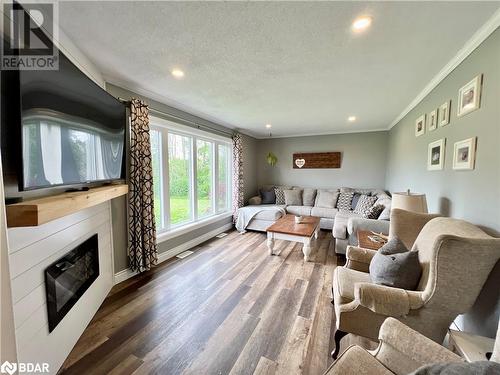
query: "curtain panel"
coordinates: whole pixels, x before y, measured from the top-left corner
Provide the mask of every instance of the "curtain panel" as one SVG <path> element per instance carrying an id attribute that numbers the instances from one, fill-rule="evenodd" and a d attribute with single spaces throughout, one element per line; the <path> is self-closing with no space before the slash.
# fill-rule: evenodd
<path id="1" fill-rule="evenodd" d="M 153 179 L 149 119 L 149 110 L 147 104 L 137 99 L 132 99 L 130 107 L 131 111 L 130 154 L 128 221 L 128 254 L 131 271 L 142 272 L 148 270 L 157 263 L 158 250 L 156 240 L 156 231 L 154 211 Z"/>
<path id="2" fill-rule="evenodd" d="M 244 197 L 243 166 L 242 156 L 243 150 L 242 139 L 241 134 L 237 133 L 232 136 L 233 171 L 232 190 L 232 202 L 233 222 L 235 223 L 237 219 L 238 209 L 244 205 Z"/>

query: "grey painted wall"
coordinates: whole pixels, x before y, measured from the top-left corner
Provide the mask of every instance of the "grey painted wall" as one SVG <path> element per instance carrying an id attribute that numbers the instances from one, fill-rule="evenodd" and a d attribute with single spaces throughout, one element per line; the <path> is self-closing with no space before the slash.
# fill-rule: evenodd
<path id="1" fill-rule="evenodd" d="M 112 206 L 114 258 L 115 273 L 128 268 L 127 247 L 126 197 L 113 199 Z M 140 98 L 148 103 L 150 107 L 163 112 L 189 120 L 208 127 L 228 133 L 233 131 L 222 126 L 148 98 L 111 84 L 106 84 L 106 90 L 116 97 L 128 100 L 134 97 Z M 158 247 L 159 253 L 167 251 L 186 242 L 190 241 L 231 222 L 231 218 L 225 218 L 197 229 L 190 232 L 159 243 Z M 248 173 L 248 180 L 249 191 L 253 189 L 252 184 L 252 177 L 255 181 L 255 164 L 252 157 L 255 147 L 256 140 L 248 136 L 243 136 L 245 158 L 244 167 L 245 173 Z M 186 122 L 185 126 L 194 126 Z M 177 120 L 177 122 L 182 123 L 182 121 Z"/>
<path id="2" fill-rule="evenodd" d="M 415 108 L 389 132 L 387 175 L 386 180 L 388 189 L 392 191 L 410 190 L 426 193 L 430 212 L 439 212 L 447 216 L 465 219 L 483 227 L 489 232 L 495 234 L 500 233 L 500 29 L 498 29 L 451 73 Z M 463 329 L 494 337 L 500 312 L 500 265 L 497 265 L 473 310 L 459 321 Z M 457 97 L 459 88 L 482 72 L 484 81 L 480 109 L 461 118 L 457 118 Z M 421 114 L 428 113 L 450 98 L 452 102 L 450 124 L 417 138 L 414 134 L 414 122 Z M 476 168 L 472 171 L 456 171 L 452 170 L 453 144 L 457 141 L 477 136 L 477 149 Z M 428 143 L 446 137 L 445 169 L 441 171 L 427 171 L 426 167 Z"/>
<path id="3" fill-rule="evenodd" d="M 385 188 L 385 172 L 387 145 L 387 132 L 367 132 L 363 133 L 342 134 L 318 136 L 282 138 L 259 140 L 257 151 L 257 167 L 258 185 L 271 184 L 279 184 L 327 188 L 346 186 L 372 188 Z M 292 169 L 292 155 L 296 152 L 327 152 L 330 151 L 338 151 L 342 152 L 341 169 Z M 273 152 L 278 158 L 277 164 L 273 167 L 267 164 L 266 159 L 267 152 Z"/>

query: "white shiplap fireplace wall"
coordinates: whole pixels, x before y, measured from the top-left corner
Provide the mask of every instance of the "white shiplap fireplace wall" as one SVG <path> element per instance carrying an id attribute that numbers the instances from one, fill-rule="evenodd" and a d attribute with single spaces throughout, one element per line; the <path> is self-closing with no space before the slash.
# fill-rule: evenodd
<path id="1" fill-rule="evenodd" d="M 113 251 L 110 201 L 97 205 L 37 227 L 15 228 L 8 229 L 10 275 L 11 281 L 18 362 L 50 363 L 50 373 L 56 374 L 73 347 L 113 286 Z M 98 234 L 100 275 L 50 334 L 49 332 L 44 277 L 44 271 L 46 267 L 84 241 L 96 232 Z"/>

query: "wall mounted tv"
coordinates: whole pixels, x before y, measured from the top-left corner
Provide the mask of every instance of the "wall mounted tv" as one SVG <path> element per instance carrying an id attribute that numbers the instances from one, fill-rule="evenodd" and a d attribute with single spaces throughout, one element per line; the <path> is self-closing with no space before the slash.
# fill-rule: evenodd
<path id="1" fill-rule="evenodd" d="M 59 51 L 59 70 L 2 71 L 2 157 L 7 183 L 15 178 L 18 192 L 59 186 L 83 186 L 98 182 L 108 182 L 124 178 L 124 154 L 126 127 L 126 109 L 124 105 L 96 84 L 77 68 L 63 53 Z"/>

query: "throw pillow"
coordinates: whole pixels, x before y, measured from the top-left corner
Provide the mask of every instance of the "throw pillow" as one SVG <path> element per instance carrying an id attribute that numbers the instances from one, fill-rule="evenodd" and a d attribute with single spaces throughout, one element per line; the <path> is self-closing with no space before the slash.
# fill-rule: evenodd
<path id="1" fill-rule="evenodd" d="M 315 207 L 328 208 L 335 208 L 335 205 L 337 201 L 338 196 L 338 192 L 336 191 L 322 190 L 318 190 L 315 202 Z"/>
<path id="2" fill-rule="evenodd" d="M 363 195 L 359 193 L 354 193 L 353 198 L 351 202 L 351 209 L 354 210 L 355 210 L 356 207 L 360 197 Z"/>
<path id="3" fill-rule="evenodd" d="M 354 213 L 361 214 L 364 218 L 366 214 L 367 215 L 371 208 L 374 204 L 378 197 L 374 197 L 366 195 L 361 195 L 354 210 Z"/>
<path id="4" fill-rule="evenodd" d="M 285 203 L 288 206 L 302 206 L 302 190 L 294 189 L 296 190 L 283 190 L 284 195 Z"/>
<path id="5" fill-rule="evenodd" d="M 485 361 L 478 361 L 470 363 L 456 363 L 454 362 L 426 365 L 417 369 L 409 375 L 487 375 L 500 374 L 500 364 L 492 361 Z"/>
<path id="6" fill-rule="evenodd" d="M 276 198 L 276 202 L 274 202 L 278 205 L 284 205 L 285 203 L 285 197 L 283 189 L 276 187 L 274 190 L 274 191 Z"/>
<path id="7" fill-rule="evenodd" d="M 384 211 L 385 207 L 382 205 L 374 204 L 370 209 L 363 217 L 369 219 L 378 219 L 382 212 Z"/>
<path id="8" fill-rule="evenodd" d="M 260 191 L 262 199 L 262 204 L 275 204 L 276 200 L 276 196 L 274 190 L 268 191 L 262 190 Z"/>
<path id="9" fill-rule="evenodd" d="M 317 194 L 317 190 L 312 188 L 304 188 L 303 191 L 303 195 L 302 197 L 304 206 L 314 206 L 315 202 L 315 199 Z"/>
<path id="10" fill-rule="evenodd" d="M 421 271 L 421 267 L 418 258 L 418 251 L 409 251 L 399 238 L 393 237 L 385 245 L 380 248 L 370 262 L 369 270 L 371 279 L 373 283 L 382 285 L 409 290 L 414 290 L 417 286 L 420 279 Z"/>
<path id="11" fill-rule="evenodd" d="M 339 210 L 350 211 L 351 211 L 351 203 L 354 195 L 354 191 L 350 191 L 342 192 L 341 190 L 337 203 L 337 207 Z"/>

